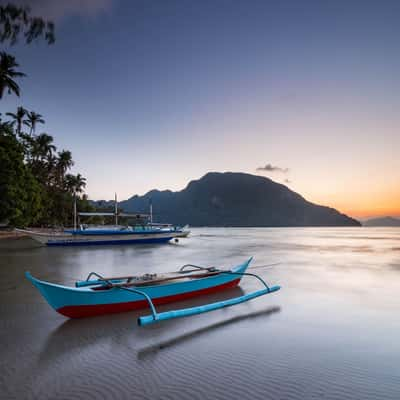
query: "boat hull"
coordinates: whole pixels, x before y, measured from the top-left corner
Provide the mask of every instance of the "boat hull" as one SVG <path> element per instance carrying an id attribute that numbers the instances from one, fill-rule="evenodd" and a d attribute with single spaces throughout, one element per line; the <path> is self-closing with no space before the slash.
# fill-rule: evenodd
<path id="1" fill-rule="evenodd" d="M 124 312 L 148 308 L 149 305 L 147 300 L 140 300 L 122 303 L 100 304 L 90 305 L 64 306 L 56 310 L 59 313 L 69 318 L 80 318 L 108 314 Z M 195 291 L 172 295 L 162 297 L 152 300 L 155 306 L 189 299 L 198 296 L 211 294 L 237 286 L 241 279 L 237 279 L 230 282 L 216 286 Z"/>
<path id="2" fill-rule="evenodd" d="M 77 318 L 93 316 L 104 314 L 121 312 L 144 308 L 148 308 L 149 304 L 140 294 L 118 288 L 114 288 L 106 290 L 94 290 L 88 287 L 82 287 L 74 288 L 50 283 L 39 280 L 26 273 L 26 276 L 37 288 L 50 305 L 58 312 L 63 315 L 70 318 Z M 148 286 L 133 287 L 133 289 L 137 289 L 149 296 L 155 305 L 165 304 L 198 296 L 206 295 L 234 287 L 239 284 L 241 276 L 227 273 L 222 273 L 198 279 L 190 279 L 183 281 L 172 283 Z M 244 273 L 252 259 L 231 269 L 231 272 Z"/>
<path id="3" fill-rule="evenodd" d="M 103 233 L 93 234 L 81 234 L 71 233 L 47 234 L 33 231 L 23 230 L 19 230 L 20 232 L 24 232 L 34 240 L 46 246 L 81 246 L 104 245 L 148 244 L 155 243 L 165 243 L 171 240 L 171 239 L 179 237 L 180 232 L 176 231 L 152 233 L 145 233 L 129 232 L 122 234 Z"/>
<path id="4" fill-rule="evenodd" d="M 48 240 L 45 244 L 48 246 L 80 246 L 103 245 L 115 245 L 138 244 L 148 244 L 165 243 L 176 237 L 168 235 L 169 236 L 145 237 L 125 237 L 119 238 L 110 236 L 110 237 L 95 238 L 88 240 L 85 238 L 81 238 L 79 237 L 70 239 L 60 240 Z"/>

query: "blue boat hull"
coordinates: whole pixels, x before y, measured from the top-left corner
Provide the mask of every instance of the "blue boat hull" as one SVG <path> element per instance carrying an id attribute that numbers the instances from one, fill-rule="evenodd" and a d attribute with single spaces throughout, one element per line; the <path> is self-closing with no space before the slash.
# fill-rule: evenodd
<path id="1" fill-rule="evenodd" d="M 115 239 L 111 239 L 105 240 L 101 239 L 91 240 L 57 240 L 51 241 L 51 240 L 46 243 L 47 246 L 74 246 L 111 245 L 139 244 L 165 243 L 171 240 L 174 237 L 161 237 L 159 238 L 147 238 L 137 239 L 137 238 L 121 240 Z"/>
<path id="2" fill-rule="evenodd" d="M 54 284 L 39 280 L 33 277 L 27 271 L 26 276 L 36 287 L 51 306 L 58 312 L 70 318 L 77 318 L 126 311 L 148 307 L 148 302 L 142 295 L 126 290 L 115 288 L 104 290 L 95 290 L 89 287 L 70 287 Z M 242 275 L 227 274 L 222 273 L 197 279 L 190 279 L 173 283 L 136 287 L 149 296 L 155 305 L 168 303 L 189 298 L 196 296 L 208 294 L 236 286 L 240 281 Z M 240 274 L 245 272 L 251 260 L 250 258 L 248 261 L 231 269 L 231 271 Z"/>

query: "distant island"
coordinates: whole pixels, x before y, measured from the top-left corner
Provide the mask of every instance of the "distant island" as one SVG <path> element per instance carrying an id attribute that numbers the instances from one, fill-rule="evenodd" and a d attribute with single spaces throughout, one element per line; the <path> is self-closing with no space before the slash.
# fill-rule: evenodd
<path id="1" fill-rule="evenodd" d="M 188 223 L 193 226 L 269 227 L 344 226 L 361 226 L 358 221 L 343 214 L 332 208 L 314 204 L 306 200 L 301 196 L 284 185 L 275 182 L 268 178 L 249 174 L 229 172 L 224 173 L 210 172 L 198 180 L 191 181 L 186 188 L 178 192 L 153 190 L 142 196 L 136 195 L 125 201 L 121 201 L 118 206 L 127 212 L 148 212 L 150 202 L 152 202 L 154 215 L 157 222 L 168 222 L 181 225 Z M 97 207 L 104 207 L 111 206 L 112 202 L 101 200 L 93 203 Z"/>
<path id="2" fill-rule="evenodd" d="M 394 218 L 390 216 L 386 216 L 388 217 L 383 217 L 370 219 L 363 222 L 363 226 L 372 227 L 400 227 L 400 218 Z"/>

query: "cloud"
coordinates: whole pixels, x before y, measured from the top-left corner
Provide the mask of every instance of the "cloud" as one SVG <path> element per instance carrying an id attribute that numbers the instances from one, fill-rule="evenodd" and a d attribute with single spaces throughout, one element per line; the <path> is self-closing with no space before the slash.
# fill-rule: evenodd
<path id="1" fill-rule="evenodd" d="M 110 9 L 114 0 L 12 0 L 14 1 L 6 0 L 0 0 L 0 5 L 7 4 L 9 1 L 16 5 L 23 6 L 29 6 L 33 16 L 39 16 L 45 19 L 55 20 L 56 21 L 65 17 L 72 16 L 93 16 Z"/>
<path id="2" fill-rule="evenodd" d="M 255 170 L 259 171 L 270 172 L 289 173 L 289 169 L 276 166 L 274 166 L 271 164 L 267 164 L 263 167 L 259 167 Z"/>

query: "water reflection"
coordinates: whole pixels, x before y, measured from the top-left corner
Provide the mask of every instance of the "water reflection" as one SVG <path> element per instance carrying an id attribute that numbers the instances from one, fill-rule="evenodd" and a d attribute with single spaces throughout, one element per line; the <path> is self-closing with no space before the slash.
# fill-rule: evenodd
<path id="1" fill-rule="evenodd" d="M 171 347 L 186 341 L 191 340 L 202 334 L 211 332 L 211 331 L 237 323 L 244 320 L 252 319 L 262 317 L 267 317 L 275 313 L 279 313 L 281 311 L 281 307 L 277 306 L 273 306 L 266 309 L 251 313 L 242 315 L 238 315 L 226 320 L 221 321 L 195 330 L 155 344 L 146 347 L 138 351 L 138 358 L 143 359 L 147 356 L 154 354 L 161 350 Z"/>
<path id="2" fill-rule="evenodd" d="M 179 331 L 185 325 L 185 321 L 197 318 L 191 317 L 183 319 L 175 319 L 158 323 L 145 327 L 137 327 L 138 316 L 150 314 L 150 309 L 142 309 L 123 313 L 78 319 L 67 319 L 53 331 L 49 333 L 42 347 L 39 357 L 41 364 L 48 364 L 66 355 L 70 356 L 74 353 L 80 353 L 96 346 L 100 343 L 111 339 L 115 345 L 120 345 L 125 342 L 124 346 L 130 347 L 133 337 L 137 344 L 147 339 L 156 339 L 162 337 L 166 333 Z M 206 303 L 217 302 L 244 295 L 244 290 L 238 286 L 224 291 L 156 307 L 158 312 L 183 308 L 196 307 Z M 223 318 L 223 313 L 214 313 L 214 318 Z M 254 314 L 250 314 L 242 318 L 251 318 Z M 254 313 L 255 318 L 260 313 Z M 261 312 L 261 314 L 268 314 L 268 312 Z M 232 323 L 237 318 L 232 318 Z"/>
<path id="3" fill-rule="evenodd" d="M 398 367 L 400 356 L 400 320 L 397 316 L 400 308 L 399 284 L 400 278 L 400 229 L 328 228 L 265 229 L 261 228 L 194 228 L 193 236 L 176 245 L 93 248 L 25 248 L 27 243 L 19 243 L 24 249 L 0 249 L 0 340 L 3 346 L 0 370 L 0 391 L 5 398 L 37 399 L 72 398 L 108 398 L 129 399 L 139 392 L 143 399 L 168 398 L 258 399 L 277 398 L 298 400 L 309 399 L 400 399 L 400 371 Z M 23 276 L 25 269 L 40 278 L 63 284 L 71 284 L 94 270 L 107 276 L 172 271 L 187 263 L 231 267 L 244 261 L 254 255 L 255 272 L 271 284 L 282 284 L 282 291 L 237 306 L 191 317 L 172 320 L 141 328 L 136 326 L 136 318 L 149 312 L 145 310 L 80 320 L 66 320 L 54 312 L 36 290 Z M 259 288 L 259 281 L 244 278 L 236 290 L 161 307 L 159 311 L 193 306 L 237 296 Z M 280 263 L 270 268 L 265 265 Z"/>

